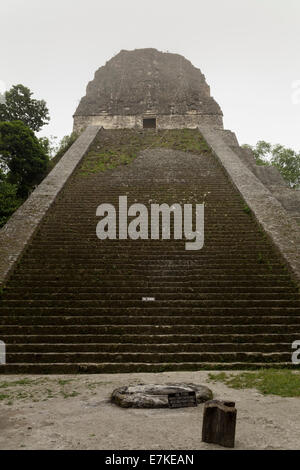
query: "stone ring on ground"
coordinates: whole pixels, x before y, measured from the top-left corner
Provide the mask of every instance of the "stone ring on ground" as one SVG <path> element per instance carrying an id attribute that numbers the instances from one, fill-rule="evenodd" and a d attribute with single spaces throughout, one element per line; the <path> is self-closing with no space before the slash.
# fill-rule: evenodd
<path id="1" fill-rule="evenodd" d="M 168 408 L 168 394 L 182 392 L 190 392 L 194 391 L 196 394 L 197 403 L 201 403 L 212 399 L 213 397 L 212 391 L 208 387 L 189 383 L 169 383 L 165 384 L 144 384 L 124 386 L 114 390 L 112 394 L 112 402 L 124 408 Z"/>

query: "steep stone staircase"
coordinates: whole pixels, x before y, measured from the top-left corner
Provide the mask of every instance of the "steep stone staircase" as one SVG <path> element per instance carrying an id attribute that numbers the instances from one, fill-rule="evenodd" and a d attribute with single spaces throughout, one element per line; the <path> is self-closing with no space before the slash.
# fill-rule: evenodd
<path id="1" fill-rule="evenodd" d="M 7 364 L 0 367 L 0 372 L 48 373 L 149 371 L 271 367 L 291 365 L 291 343 L 300 338 L 300 299 L 298 291 L 271 244 L 256 224 L 254 218 L 210 151 L 205 150 L 194 153 L 170 149 L 164 140 L 151 147 L 151 133 L 157 140 L 157 132 L 137 133 L 122 131 L 102 131 L 93 149 L 69 181 L 46 217 L 3 293 L 0 303 L 0 337 L 7 345 Z M 96 207 L 105 201 L 118 207 L 119 195 L 128 195 L 128 205 L 138 201 L 148 206 L 152 203 L 205 203 L 205 247 L 198 251 L 185 251 L 185 240 L 99 240 L 96 236 Z M 121 154 L 121 165 L 117 166 L 102 152 L 103 146 L 117 148 L 136 139 L 143 140 L 146 134 L 148 147 L 133 161 Z M 142 297 L 155 297 L 154 301 L 144 302 Z"/>

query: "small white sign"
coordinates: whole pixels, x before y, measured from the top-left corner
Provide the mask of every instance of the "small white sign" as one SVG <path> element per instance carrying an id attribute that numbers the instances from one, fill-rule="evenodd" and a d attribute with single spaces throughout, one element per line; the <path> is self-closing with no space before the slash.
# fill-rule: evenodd
<path id="1" fill-rule="evenodd" d="M 155 297 L 142 297 L 142 301 L 155 301 Z"/>

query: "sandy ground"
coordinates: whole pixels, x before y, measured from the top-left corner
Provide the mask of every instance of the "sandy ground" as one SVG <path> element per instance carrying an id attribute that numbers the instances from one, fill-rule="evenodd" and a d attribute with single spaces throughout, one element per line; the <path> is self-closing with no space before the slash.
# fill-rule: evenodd
<path id="1" fill-rule="evenodd" d="M 113 389 L 123 385 L 143 383 L 190 382 L 206 384 L 213 390 L 214 398 L 232 400 L 236 402 L 237 411 L 236 449 L 300 449 L 300 398 L 284 398 L 270 395 L 264 396 L 252 389 L 242 390 L 231 389 L 221 383 L 208 382 L 208 372 L 200 372 L 181 372 L 91 375 L 73 376 L 19 376 L 0 376 L 0 449 L 129 449 L 222 449 L 221 447 L 201 442 L 201 435 L 203 404 L 195 408 L 175 409 L 123 409 L 110 403 L 110 395 Z"/>

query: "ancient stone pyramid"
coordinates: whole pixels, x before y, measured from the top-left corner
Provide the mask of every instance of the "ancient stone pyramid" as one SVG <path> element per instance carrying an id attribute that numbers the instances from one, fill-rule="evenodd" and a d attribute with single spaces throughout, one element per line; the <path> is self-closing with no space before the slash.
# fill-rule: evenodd
<path id="1" fill-rule="evenodd" d="M 181 56 L 146 49 L 121 52 L 97 72 L 75 114 L 74 127 L 85 129 L 51 172 L 0 232 L 0 278 L 3 288 L 0 304 L 0 339 L 6 343 L 6 365 L 0 365 L 0 373 L 18 373 L 111 372 L 279 367 L 291 367 L 292 342 L 300 339 L 300 303 L 299 292 L 300 270 L 299 192 L 290 190 L 274 169 L 257 167 L 251 153 L 240 147 L 234 134 L 223 129 L 220 109 L 211 97 L 203 75 Z M 205 203 L 205 246 L 199 251 L 185 251 L 185 240 L 153 240 L 149 239 L 99 240 L 96 235 L 98 205 L 105 202 L 117 206 L 120 195 L 126 195 L 129 203 L 139 202 L 148 207 L 152 203 Z M 148 118 L 156 128 L 148 130 Z"/>

